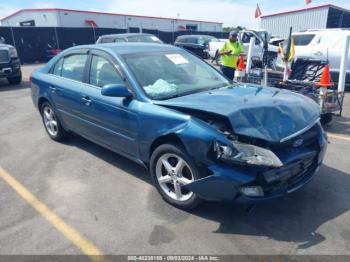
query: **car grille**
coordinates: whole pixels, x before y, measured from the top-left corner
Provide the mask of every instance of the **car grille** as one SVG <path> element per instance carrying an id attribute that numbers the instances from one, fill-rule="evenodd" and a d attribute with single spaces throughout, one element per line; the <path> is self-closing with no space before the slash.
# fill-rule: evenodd
<path id="1" fill-rule="evenodd" d="M 262 174 L 267 182 L 263 188 L 266 195 L 270 194 L 282 188 L 289 190 L 297 186 L 301 182 L 311 176 L 315 170 L 317 166 L 317 158 L 315 154 L 307 158 L 298 161 L 294 163 L 279 169 L 273 169 Z"/>
<path id="2" fill-rule="evenodd" d="M 0 63 L 5 63 L 9 62 L 9 52 L 6 50 L 0 50 Z"/>
<path id="3" fill-rule="evenodd" d="M 278 145 L 276 145 L 276 148 L 286 148 L 295 147 L 294 145 L 295 141 L 302 139 L 302 143 L 301 147 L 306 147 L 314 145 L 318 143 L 318 139 L 320 130 L 320 128 L 318 124 L 316 124 L 310 129 L 296 137 L 295 137 L 292 139 L 286 141 Z"/>

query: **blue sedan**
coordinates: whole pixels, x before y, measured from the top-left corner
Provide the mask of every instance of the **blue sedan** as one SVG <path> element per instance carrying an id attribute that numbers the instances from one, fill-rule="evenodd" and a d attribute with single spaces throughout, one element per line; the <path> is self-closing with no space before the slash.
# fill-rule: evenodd
<path id="1" fill-rule="evenodd" d="M 233 83 L 210 65 L 186 51 L 173 46 L 165 45 L 134 43 L 77 46 L 60 53 L 45 66 L 33 73 L 31 89 L 33 102 L 40 112 L 46 132 L 53 140 L 60 141 L 73 132 L 128 158 L 148 168 L 153 182 L 160 195 L 168 202 L 180 208 L 188 209 L 195 208 L 202 200 L 257 201 L 283 196 L 298 189 L 308 182 L 321 166 L 326 147 L 326 136 L 319 122 L 320 113 L 317 104 L 305 97 L 288 91 L 254 85 Z"/>

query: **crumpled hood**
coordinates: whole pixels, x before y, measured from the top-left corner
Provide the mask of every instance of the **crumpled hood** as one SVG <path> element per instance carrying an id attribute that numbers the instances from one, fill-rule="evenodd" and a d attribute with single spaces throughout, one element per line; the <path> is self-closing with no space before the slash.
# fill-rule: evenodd
<path id="1" fill-rule="evenodd" d="M 218 114 L 228 118 L 235 134 L 257 138 L 276 143 L 291 135 L 304 129 L 316 121 L 319 117 L 320 113 L 318 105 L 313 101 L 305 96 L 288 91 L 274 88 L 264 88 L 258 85 L 242 85 L 203 92 L 157 102 L 156 104 L 177 108 L 189 109 Z"/>

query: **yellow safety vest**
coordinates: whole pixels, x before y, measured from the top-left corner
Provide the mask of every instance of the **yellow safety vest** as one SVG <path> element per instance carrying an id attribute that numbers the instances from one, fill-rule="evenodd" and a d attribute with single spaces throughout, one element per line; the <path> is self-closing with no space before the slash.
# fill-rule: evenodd
<path id="1" fill-rule="evenodd" d="M 222 55 L 221 59 L 222 63 L 222 65 L 227 67 L 236 68 L 239 57 L 238 56 L 243 52 L 243 48 L 241 44 L 237 41 L 233 43 L 232 42 L 228 40 L 229 41 L 226 41 L 224 45 L 221 49 L 220 52 L 223 52 L 227 51 L 232 50 L 231 54 L 229 55 Z"/>

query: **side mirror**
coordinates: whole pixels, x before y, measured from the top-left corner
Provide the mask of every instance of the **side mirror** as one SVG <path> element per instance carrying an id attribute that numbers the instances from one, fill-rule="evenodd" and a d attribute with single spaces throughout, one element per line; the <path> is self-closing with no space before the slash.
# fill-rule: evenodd
<path id="1" fill-rule="evenodd" d="M 103 96 L 116 97 L 122 97 L 129 98 L 133 96 L 132 94 L 124 84 L 109 84 L 111 85 L 106 85 L 102 88 L 101 93 Z"/>

